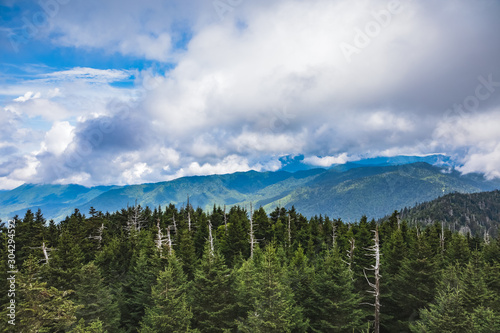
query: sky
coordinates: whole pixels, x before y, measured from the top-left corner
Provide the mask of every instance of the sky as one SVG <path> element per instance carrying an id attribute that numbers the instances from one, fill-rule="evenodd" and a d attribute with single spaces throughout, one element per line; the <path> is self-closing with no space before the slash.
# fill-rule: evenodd
<path id="1" fill-rule="evenodd" d="M 285 158 L 303 155 L 302 163 L 320 167 L 379 156 L 446 154 L 462 173 L 479 172 L 489 178 L 500 177 L 500 4 L 498 0 L 387 1 L 347 0 L 105 0 L 0 0 L 0 190 L 12 189 L 25 183 L 80 184 L 87 186 L 136 184 L 169 180 L 184 176 L 228 173 L 251 170 L 272 171 L 282 169 Z"/>

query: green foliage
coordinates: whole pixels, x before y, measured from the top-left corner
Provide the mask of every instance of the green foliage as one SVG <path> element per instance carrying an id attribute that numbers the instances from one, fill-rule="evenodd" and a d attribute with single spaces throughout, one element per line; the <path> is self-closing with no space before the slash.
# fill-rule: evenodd
<path id="1" fill-rule="evenodd" d="M 212 253 L 209 245 L 207 242 L 203 256 L 195 272 L 193 283 L 190 289 L 195 326 L 202 332 L 219 332 L 225 329 L 233 329 L 234 325 L 235 311 L 235 301 L 232 286 L 232 277 L 231 270 L 226 266 L 225 261 L 220 252 L 216 250 Z"/>
<path id="2" fill-rule="evenodd" d="M 24 269 L 19 276 L 19 302 L 16 321 L 16 329 L 20 332 L 54 332 L 63 331 L 69 328 L 76 320 L 76 312 L 80 307 L 68 298 L 72 291 L 61 291 L 54 287 L 47 286 L 47 283 L 40 281 L 40 268 L 35 257 L 31 256 L 25 261 Z"/>
<path id="3" fill-rule="evenodd" d="M 326 256 L 318 261 L 315 273 L 311 285 L 311 294 L 306 305 L 307 311 L 310 321 L 311 331 L 316 332 L 343 332 L 352 331 L 359 328 L 362 322 L 363 317 L 363 313 L 360 309 L 361 299 L 354 289 L 353 274 L 349 269 L 347 264 L 342 261 L 337 248 L 327 251 Z"/>
<path id="4" fill-rule="evenodd" d="M 253 213 L 255 237 L 259 240 L 250 259 L 248 210 L 236 206 L 225 212 L 221 207 L 213 207 L 211 214 L 185 205 L 179 211 L 172 203 L 164 209 L 160 206 L 153 210 L 136 206 L 105 214 L 91 208 L 88 218 L 77 209 L 60 224 L 46 223 L 41 212 L 29 212 L 19 222 L 15 240 L 19 255 L 16 300 L 19 326 L 27 331 L 33 327 L 41 332 L 201 332 L 345 332 L 370 330 L 373 308 L 365 303 L 374 302 L 362 270 L 374 264 L 366 249 L 373 245 L 373 229 L 379 228 L 381 249 L 381 328 L 388 332 L 436 332 L 457 330 L 467 332 L 498 332 L 500 301 L 500 239 L 463 235 L 437 223 L 419 227 L 402 219 L 402 212 L 396 212 L 378 225 L 364 216 L 356 223 L 347 223 L 321 215 L 308 219 L 293 208 L 276 208 L 269 217 L 262 206 Z M 0 230 L 1 255 L 7 256 L 8 231 L 4 225 Z M 208 220 L 212 223 L 215 249 L 212 253 L 208 240 Z M 4 285 L 1 301 L 6 319 L 7 289 Z M 44 242 L 49 249 L 49 263 L 45 263 L 41 246 Z M 0 275 L 7 279 L 7 263 L 2 260 Z M 163 236 L 163 247 L 159 249 L 158 237 L 157 220 Z M 132 217 L 140 222 L 140 228 L 128 228 Z M 174 245 L 172 254 L 167 245 L 167 229 Z M 0 330 L 9 330 L 2 320 Z M 190 232 L 188 225 L 188 212 L 192 223 Z"/>
<path id="5" fill-rule="evenodd" d="M 156 282 L 152 289 L 152 294 L 153 306 L 146 308 L 146 313 L 141 323 L 140 332 L 144 333 L 169 332 L 175 333 L 186 332 L 195 332 L 190 327 L 193 315 L 189 306 L 187 297 L 188 285 L 187 279 L 180 263 L 176 257 L 173 255 L 168 258 L 168 264 L 164 271 L 160 272 Z"/>
<path id="6" fill-rule="evenodd" d="M 186 202 L 186 193 L 190 194 L 191 205 L 198 206 L 205 210 L 211 209 L 214 203 L 245 206 L 252 202 L 258 207 L 262 205 L 268 214 L 278 206 L 295 207 L 308 217 L 321 213 L 348 221 L 354 221 L 364 214 L 377 218 L 382 217 L 389 212 L 433 199 L 450 192 L 472 193 L 482 191 L 489 191 L 498 187 L 498 182 L 479 179 L 473 175 L 461 175 L 457 172 L 443 173 L 444 169 L 424 163 L 415 163 L 395 166 L 363 166 L 353 164 L 328 170 L 318 169 L 291 173 L 282 171 L 274 172 L 258 172 L 252 171 L 227 175 L 216 175 L 201 177 L 187 177 L 161 183 L 123 186 L 102 186 L 90 188 L 76 185 L 24 185 L 14 190 L 0 193 L 1 218 L 5 220 L 18 212 L 35 207 L 41 207 L 47 218 L 59 222 L 72 212 L 72 207 L 77 207 L 86 213 L 92 207 L 102 211 L 116 211 L 138 200 L 139 205 L 152 207 L 172 203 L 180 207 Z M 455 210 L 461 203 L 454 205 L 455 216 L 460 216 L 460 226 L 467 224 L 466 217 L 470 218 L 471 229 L 478 225 L 480 232 L 499 223 L 494 209 L 491 210 L 490 221 L 481 218 L 474 221 L 473 215 L 481 216 L 480 208 L 468 212 L 466 207 L 462 210 Z M 422 213 L 418 218 L 426 219 L 430 217 Z M 489 202 L 484 200 L 485 208 L 489 209 Z M 436 216 L 435 220 L 447 221 Z"/>
<path id="7" fill-rule="evenodd" d="M 251 272 L 252 280 L 249 282 L 255 286 L 250 289 L 251 298 L 253 301 L 245 319 L 238 320 L 238 330 L 244 332 L 305 332 L 308 324 L 304 319 L 302 313 L 302 309 L 295 304 L 293 292 L 288 284 L 287 284 L 283 265 L 279 260 L 276 250 L 273 246 L 268 246 L 265 250 L 259 265 L 253 266 L 254 270 Z M 244 293 L 249 292 L 245 290 Z"/>
<path id="8" fill-rule="evenodd" d="M 112 295 L 108 287 L 104 285 L 99 269 L 93 262 L 82 266 L 78 275 L 78 282 L 75 290 L 77 302 L 81 306 L 77 313 L 77 317 L 87 323 L 91 324 L 93 330 L 100 329 L 111 332 L 119 325 L 119 313 L 116 301 Z M 100 322 L 100 325 L 95 324 Z"/>

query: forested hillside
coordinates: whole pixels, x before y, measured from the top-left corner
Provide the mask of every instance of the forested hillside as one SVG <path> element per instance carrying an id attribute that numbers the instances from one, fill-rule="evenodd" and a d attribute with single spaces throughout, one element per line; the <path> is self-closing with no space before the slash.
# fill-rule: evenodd
<path id="1" fill-rule="evenodd" d="M 152 209 L 136 206 L 105 214 L 91 208 L 87 216 L 77 210 L 58 225 L 46 222 L 41 211 L 26 213 L 24 217 L 16 218 L 15 228 L 8 229 L 5 220 L 1 230 L 2 258 L 13 253 L 19 273 L 15 273 L 15 332 L 335 332 L 372 332 L 379 322 L 381 332 L 500 332 L 500 243 L 498 239 L 485 240 L 442 228 L 440 224 L 431 224 L 424 228 L 409 225 L 397 212 L 379 224 L 362 216 L 358 223 L 350 224 L 323 216 L 308 219 L 294 209 L 277 208 L 268 215 L 261 206 L 252 211 L 251 207 L 213 207 L 209 212 L 189 205 L 179 208 L 172 205 Z M 1 286 L 2 330 L 12 330 L 8 320 L 9 285 L 4 282 Z M 6 260 L 1 260 L 0 276 L 3 281 L 12 276 Z M 380 312 L 375 312 L 373 291 L 379 294 Z M 15 243 L 15 251 L 8 251 L 7 243 Z"/>
<path id="2" fill-rule="evenodd" d="M 406 208 L 401 211 L 401 218 L 406 219 L 411 222 L 426 225 L 438 222 L 444 222 L 452 231 L 459 231 L 464 234 L 469 232 L 475 235 L 487 237 L 497 237 L 500 224 L 500 190 L 490 192 L 470 193 L 466 194 L 460 193 L 451 193 L 434 200 L 420 204 L 410 209 Z"/>
<path id="3" fill-rule="evenodd" d="M 252 171 L 221 175 L 185 177 L 166 182 L 124 186 L 103 186 L 88 188 L 78 185 L 38 185 L 26 184 L 13 190 L 0 193 L 0 218 L 5 219 L 10 218 L 16 214 L 24 215 L 28 208 L 34 211 L 41 209 L 46 217 L 59 222 L 75 208 L 87 213 L 92 206 L 97 210 L 113 212 L 127 206 L 132 206 L 136 202 L 144 207 L 156 207 L 167 202 L 180 206 L 186 205 L 188 195 L 192 204 L 205 210 L 210 209 L 213 205 L 244 206 L 253 203 L 257 206 L 262 206 L 269 214 L 277 205 L 289 209 L 293 206 L 308 218 L 320 213 L 352 222 L 365 215 L 379 219 L 389 212 L 430 200 L 451 192 L 470 193 L 500 189 L 500 180 L 487 180 L 483 176 L 475 174 L 462 175 L 458 172 L 420 162 L 403 165 L 360 165 L 349 163 L 328 169 L 314 169 L 295 172 L 260 172 Z"/>

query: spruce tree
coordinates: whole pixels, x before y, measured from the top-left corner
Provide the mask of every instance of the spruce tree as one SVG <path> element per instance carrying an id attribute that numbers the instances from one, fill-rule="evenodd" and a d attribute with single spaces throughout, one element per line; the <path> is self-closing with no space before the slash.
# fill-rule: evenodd
<path id="1" fill-rule="evenodd" d="M 388 329 L 396 331 L 407 331 L 409 323 L 418 319 L 419 317 L 418 311 L 429 303 L 434 299 L 438 272 L 436 263 L 433 256 L 432 250 L 428 243 L 420 236 L 409 251 L 409 255 L 402 260 L 400 269 L 396 275 L 391 278 L 392 282 L 389 286 L 391 294 L 389 303 L 394 305 L 388 314 L 394 318 L 389 321 L 389 325 L 385 325 Z"/>
<path id="2" fill-rule="evenodd" d="M 311 286 L 312 293 L 307 304 L 310 322 L 311 332 L 344 332 L 358 329 L 363 318 L 363 314 L 359 307 L 361 300 L 358 293 L 354 291 L 353 275 L 348 266 L 341 258 L 337 248 L 327 251 L 326 256 L 318 261 Z"/>
<path id="3" fill-rule="evenodd" d="M 135 331 L 139 323 L 145 312 L 145 308 L 151 305 L 151 288 L 156 279 L 160 269 L 160 261 L 159 254 L 154 243 L 152 234 L 148 231 L 142 230 L 139 235 L 139 243 L 134 252 L 131 266 L 129 270 L 128 275 L 122 288 L 121 325 L 128 331 Z"/>
<path id="4" fill-rule="evenodd" d="M 459 288 L 455 288 L 451 286 L 447 286 L 444 290 L 439 291 L 435 303 L 431 303 L 428 308 L 425 308 L 420 311 L 420 320 L 410 324 L 411 331 L 420 333 L 431 332 L 451 333 L 460 332 L 472 332 L 472 325 L 468 315 L 463 305 L 463 300 L 461 292 Z"/>
<path id="5" fill-rule="evenodd" d="M 77 312 L 77 317 L 84 320 L 85 323 L 90 324 L 101 321 L 101 328 L 110 332 L 114 331 L 118 326 L 120 317 L 117 304 L 108 287 L 104 285 L 101 275 L 97 266 L 92 262 L 82 267 L 78 275 L 78 282 L 75 291 L 77 303 L 82 306 Z"/>
<path id="6" fill-rule="evenodd" d="M 139 332 L 144 333 L 169 332 L 174 333 L 197 332 L 190 328 L 193 315 L 189 306 L 187 298 L 188 283 L 186 275 L 183 270 L 181 264 L 174 254 L 168 257 L 168 264 L 164 271 L 161 271 L 157 279 L 156 283 L 152 288 L 152 295 L 153 305 L 147 308 L 143 319 L 140 326 Z"/>
<path id="7" fill-rule="evenodd" d="M 248 311 L 246 319 L 238 320 L 238 329 L 242 332 L 254 333 L 255 332 L 305 332 L 308 326 L 307 321 L 303 319 L 302 309 L 295 304 L 293 292 L 290 287 L 286 282 L 286 273 L 281 263 L 279 262 L 276 249 L 270 245 L 265 249 L 262 262 L 253 273 L 252 281 L 255 286 L 252 290 L 256 294 L 253 298 L 252 308 Z"/>
<path id="8" fill-rule="evenodd" d="M 234 328 L 235 310 L 235 302 L 234 295 L 232 291 L 232 279 L 231 270 L 226 266 L 225 261 L 220 252 L 216 250 L 212 251 L 207 241 L 202 258 L 195 272 L 194 281 L 190 289 L 195 326 L 202 332 L 221 332 L 221 330 Z"/>
<path id="9" fill-rule="evenodd" d="M 76 322 L 76 312 L 79 307 L 67 297 L 73 292 L 71 290 L 61 291 L 54 287 L 49 287 L 46 282 L 42 282 L 40 278 L 40 269 L 37 258 L 30 256 L 24 263 L 22 272 L 18 276 L 18 283 L 19 303 L 17 307 L 16 322 L 15 330 L 19 332 L 58 332 L 66 330 L 70 328 L 72 324 Z"/>

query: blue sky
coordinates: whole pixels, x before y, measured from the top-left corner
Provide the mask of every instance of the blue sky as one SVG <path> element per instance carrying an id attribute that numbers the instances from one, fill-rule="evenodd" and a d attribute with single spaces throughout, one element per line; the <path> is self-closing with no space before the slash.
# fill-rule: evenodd
<path id="1" fill-rule="evenodd" d="M 500 4 L 496 1 L 443 0 L 438 7 L 432 1 L 296 0 L 227 0 L 213 1 L 191 0 L 106 1 L 56 0 L 26 1 L 2 0 L 0 7 L 0 189 L 10 189 L 25 183 L 129 184 L 162 181 L 184 176 L 254 170 L 279 170 L 286 156 L 301 156 L 301 162 L 313 166 L 327 167 L 333 164 L 380 156 L 446 154 L 462 172 L 479 172 L 491 177 L 500 177 L 500 22 Z"/>

